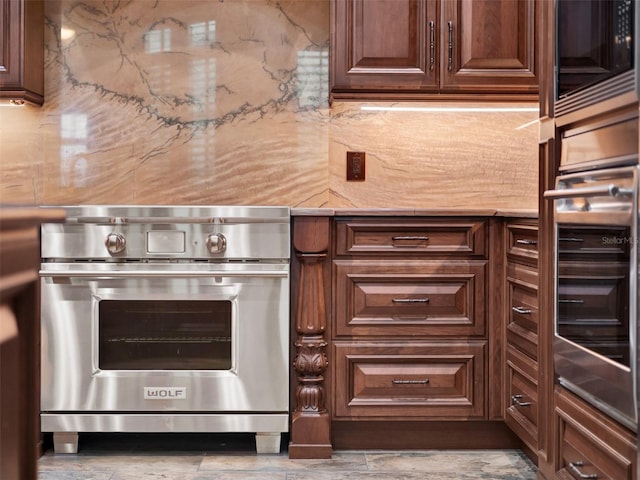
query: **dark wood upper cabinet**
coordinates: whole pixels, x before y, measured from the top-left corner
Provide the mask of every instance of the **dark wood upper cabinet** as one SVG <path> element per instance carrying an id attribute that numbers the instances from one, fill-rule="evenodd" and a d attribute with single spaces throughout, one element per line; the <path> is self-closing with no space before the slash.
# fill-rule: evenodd
<path id="1" fill-rule="evenodd" d="M 332 0 L 331 62 L 331 90 L 333 98 L 421 98 L 451 96 L 459 94 L 514 95 L 522 100 L 528 95 L 534 98 L 539 88 L 535 72 L 535 1 L 530 0 Z"/>
<path id="2" fill-rule="evenodd" d="M 17 100 L 25 100 L 39 105 L 43 105 L 44 97 L 44 2 L 40 0 L 0 0 L 0 99 Z"/>
<path id="3" fill-rule="evenodd" d="M 437 69 L 436 37 L 437 3 L 433 1 L 414 0 L 333 0 L 332 7 L 331 55 L 332 59 L 332 86 L 334 91 L 364 91 L 368 90 L 389 91 L 408 89 L 416 89 L 435 92 L 438 86 L 436 73 Z"/>

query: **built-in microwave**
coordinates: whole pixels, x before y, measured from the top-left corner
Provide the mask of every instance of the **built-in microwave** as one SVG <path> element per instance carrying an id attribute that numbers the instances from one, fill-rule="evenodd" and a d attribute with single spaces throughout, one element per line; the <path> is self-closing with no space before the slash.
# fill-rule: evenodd
<path id="1" fill-rule="evenodd" d="M 638 27 L 638 10 L 635 0 L 556 0 L 556 32 L 555 77 L 556 114 L 562 115 L 567 110 L 571 111 L 614 97 L 629 94 L 637 96 L 638 82 L 636 71 L 638 64 L 638 55 L 635 37 Z"/>

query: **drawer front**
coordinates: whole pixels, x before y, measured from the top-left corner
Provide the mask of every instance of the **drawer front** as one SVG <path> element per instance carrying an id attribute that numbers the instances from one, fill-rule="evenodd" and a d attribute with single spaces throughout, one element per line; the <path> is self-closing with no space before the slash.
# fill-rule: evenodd
<path id="1" fill-rule="evenodd" d="M 342 219 L 336 220 L 336 255 L 414 256 L 419 255 L 435 255 L 486 256 L 488 230 L 485 222 L 471 219 L 448 220 L 444 221 L 433 219 Z"/>
<path id="2" fill-rule="evenodd" d="M 536 384 L 538 377 L 538 363 L 519 349 L 509 344 L 506 349 L 506 362 L 508 367 L 517 371 L 528 379 L 532 383 Z M 512 402 L 506 402 L 510 404 Z"/>
<path id="3" fill-rule="evenodd" d="M 613 452 L 592 432 L 588 432 L 576 425 L 563 422 L 561 428 L 561 450 L 560 454 L 561 470 L 570 474 L 574 478 L 595 478 L 599 480 L 636 480 L 632 476 L 632 468 L 630 462 Z M 593 477 L 583 477 L 579 475 L 598 475 Z"/>
<path id="4" fill-rule="evenodd" d="M 335 335 L 412 336 L 421 335 L 428 336 L 477 335 L 485 335 L 485 309 L 486 261 L 453 262 L 423 261 L 406 262 L 353 260 L 335 260 L 334 264 L 335 280 Z"/>
<path id="5" fill-rule="evenodd" d="M 537 385 L 522 372 L 515 368 L 513 364 L 509 364 L 507 377 L 508 397 L 508 412 L 519 412 L 517 416 L 526 418 L 526 421 L 532 425 L 536 430 L 538 423 L 538 398 Z"/>
<path id="6" fill-rule="evenodd" d="M 335 342 L 334 347 L 335 371 L 335 397 L 334 414 L 335 418 L 348 417 L 433 417 L 440 420 L 466 418 L 485 418 L 484 385 L 483 375 L 485 359 L 486 342 L 452 343 L 443 344 L 429 343 L 397 343 L 385 342 L 364 344 Z"/>
<path id="7" fill-rule="evenodd" d="M 534 452 L 538 447 L 538 395 L 537 382 L 538 372 L 537 363 L 517 349 L 508 346 L 506 356 L 507 360 L 506 383 L 506 403 L 505 422 Z"/>
<path id="8" fill-rule="evenodd" d="M 620 425 L 563 388 L 555 386 L 555 408 L 559 438 L 559 449 L 556 470 L 561 478 L 596 478 L 600 480 L 636 480 L 637 470 L 637 451 L 635 434 Z M 597 477 L 581 477 L 581 475 L 597 475 Z"/>
<path id="9" fill-rule="evenodd" d="M 537 262 L 538 256 L 538 231 L 537 222 L 529 222 L 525 223 L 517 222 L 507 223 L 507 255 L 529 262 Z"/>
<path id="10" fill-rule="evenodd" d="M 516 273 L 516 275 L 508 275 L 508 306 L 507 341 L 516 346 L 533 358 L 537 360 L 538 340 L 538 305 L 537 274 L 531 272 L 530 279 L 523 275 L 512 271 L 513 264 L 508 269 L 509 273 Z M 526 267 L 516 265 L 517 269 L 526 271 Z M 519 278 L 527 278 L 528 281 L 524 281 Z M 528 283 L 535 280 L 536 284 Z"/>

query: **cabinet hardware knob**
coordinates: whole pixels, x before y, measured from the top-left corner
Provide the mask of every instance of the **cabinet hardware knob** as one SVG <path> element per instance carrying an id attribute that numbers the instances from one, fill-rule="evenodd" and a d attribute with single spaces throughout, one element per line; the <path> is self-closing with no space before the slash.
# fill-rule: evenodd
<path id="1" fill-rule="evenodd" d="M 430 54 L 429 61 L 429 70 L 434 70 L 435 54 L 435 24 L 432 19 L 429 23 L 429 30 L 430 34 L 429 47 Z"/>
<path id="2" fill-rule="evenodd" d="M 454 43 L 453 36 L 453 23 L 452 21 L 448 21 L 449 42 L 448 43 L 448 71 L 452 71 L 453 65 L 453 41 Z"/>
<path id="3" fill-rule="evenodd" d="M 532 310 L 524 308 L 525 307 L 519 306 L 514 306 L 513 308 L 512 306 L 512 311 L 517 313 L 525 315 L 526 314 L 531 314 L 532 312 Z"/>
<path id="4" fill-rule="evenodd" d="M 404 380 L 392 379 L 392 384 L 396 384 L 394 385 L 401 384 L 427 384 L 429 383 L 429 379 L 427 378 L 423 380 Z"/>
<path id="5" fill-rule="evenodd" d="M 597 479 L 599 475 L 595 474 L 586 474 L 581 471 L 579 467 L 583 467 L 584 466 L 584 462 L 580 461 L 576 461 L 574 462 L 570 462 L 568 465 L 573 472 L 581 479 Z"/>
<path id="6" fill-rule="evenodd" d="M 405 298 L 407 299 L 399 298 L 395 298 L 391 300 L 394 303 L 429 303 L 430 299 L 428 298 Z"/>
<path id="7" fill-rule="evenodd" d="M 531 402 L 523 402 L 522 400 L 523 396 L 518 394 L 516 395 L 512 395 L 511 400 L 512 398 L 512 404 L 518 407 L 523 407 L 532 405 L 531 404 Z"/>
<path id="8" fill-rule="evenodd" d="M 524 239 L 517 239 L 516 242 L 516 244 L 527 245 L 537 245 L 537 241 L 536 240 Z"/>

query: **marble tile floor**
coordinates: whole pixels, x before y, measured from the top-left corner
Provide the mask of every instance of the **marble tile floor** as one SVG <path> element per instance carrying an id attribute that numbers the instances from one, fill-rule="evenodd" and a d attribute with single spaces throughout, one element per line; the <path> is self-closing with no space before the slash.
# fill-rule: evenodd
<path id="1" fill-rule="evenodd" d="M 330 460 L 289 460 L 286 451 L 287 438 L 283 438 L 283 447 L 280 454 L 256 455 L 253 436 L 237 434 L 214 435 L 194 434 L 80 434 L 79 453 L 55 455 L 45 436 L 45 454 L 39 459 L 39 480 L 348 480 L 536 480 L 536 468 L 520 450 L 477 450 L 369 451 L 335 451 Z"/>

